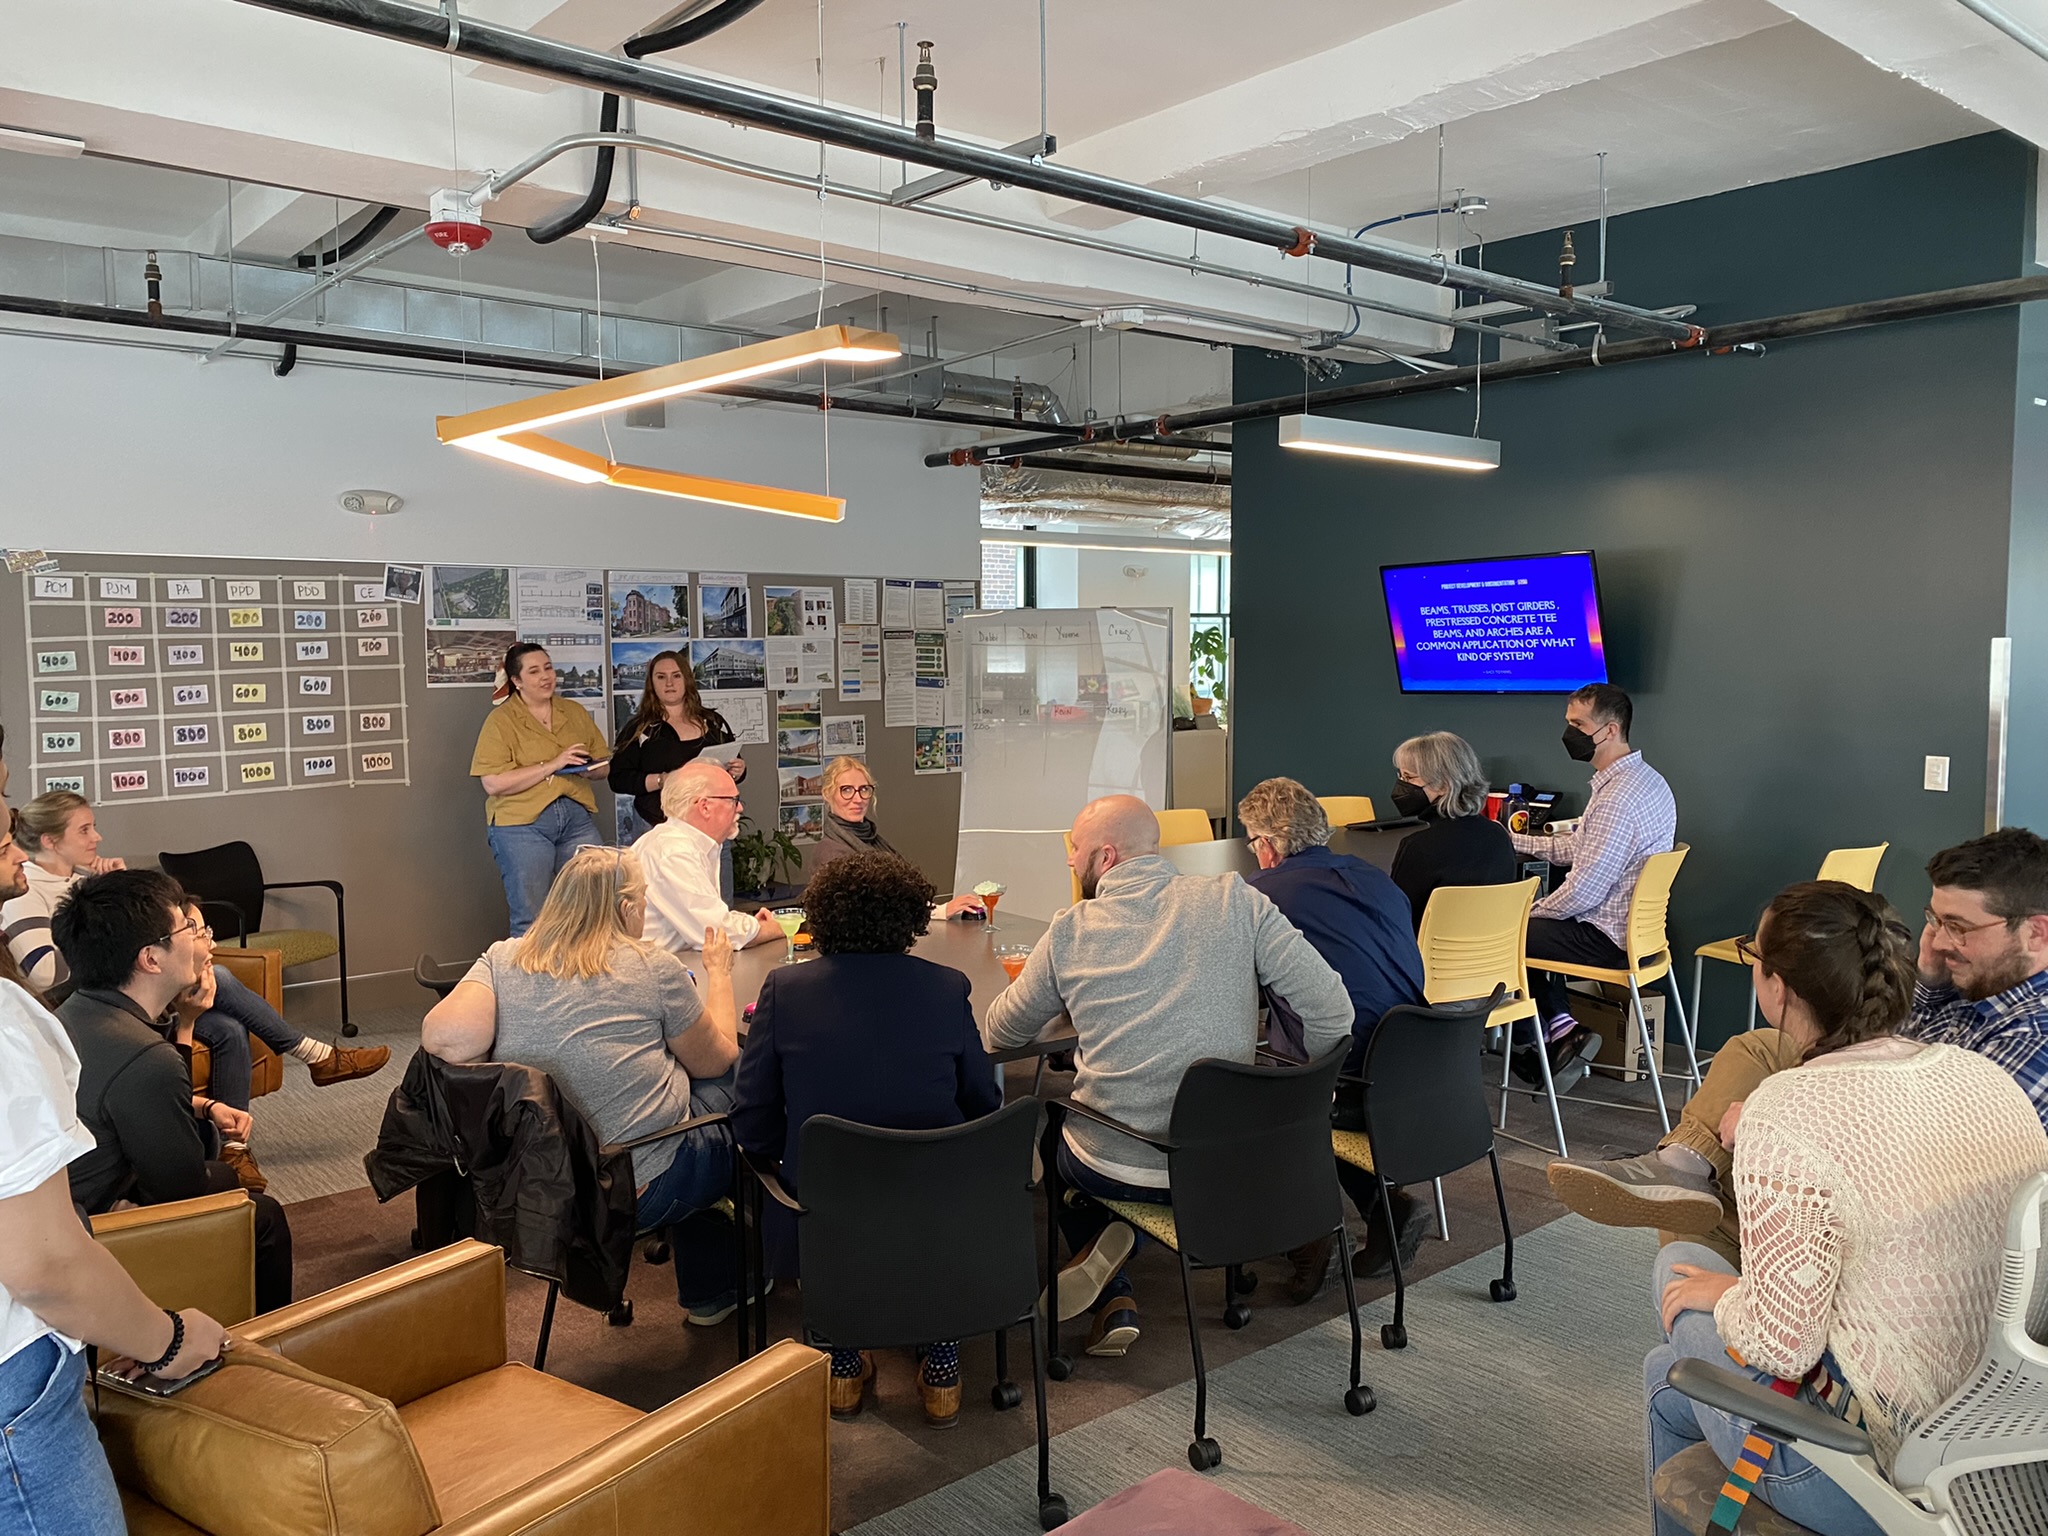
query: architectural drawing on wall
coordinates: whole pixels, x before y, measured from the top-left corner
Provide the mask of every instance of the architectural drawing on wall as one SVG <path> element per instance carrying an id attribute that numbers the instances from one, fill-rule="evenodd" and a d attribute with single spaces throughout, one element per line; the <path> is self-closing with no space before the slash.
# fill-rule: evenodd
<path id="1" fill-rule="evenodd" d="M 762 690 L 766 681 L 766 660 L 763 640 L 697 640 L 690 643 L 691 667 L 701 693 L 726 690 Z"/>
<path id="2" fill-rule="evenodd" d="M 691 632 L 687 573 L 679 571 L 613 571 L 608 574 L 610 628 L 612 639 L 688 639 Z"/>
<path id="3" fill-rule="evenodd" d="M 428 687 L 491 686 L 507 652 L 518 637 L 512 629 L 477 629 L 473 630 L 430 630 L 425 639 L 426 663 L 426 682 Z"/>
<path id="4" fill-rule="evenodd" d="M 751 633 L 750 612 L 750 596 L 747 577 L 742 574 L 705 574 L 700 576 L 698 589 L 699 623 L 698 634 L 705 639 L 734 639 L 747 637 Z"/>
<path id="5" fill-rule="evenodd" d="M 299 576 L 44 573 L 24 576 L 26 633 L 34 727 L 29 753 L 35 794 L 63 788 L 109 803 L 291 788 L 408 782 L 405 660 L 396 607 L 382 600 L 357 602 L 351 578 L 339 573 Z"/>
<path id="6" fill-rule="evenodd" d="M 504 629 L 513 627 L 511 568 L 438 565 L 429 568 L 429 603 L 426 621 L 430 627 L 481 629 Z"/>

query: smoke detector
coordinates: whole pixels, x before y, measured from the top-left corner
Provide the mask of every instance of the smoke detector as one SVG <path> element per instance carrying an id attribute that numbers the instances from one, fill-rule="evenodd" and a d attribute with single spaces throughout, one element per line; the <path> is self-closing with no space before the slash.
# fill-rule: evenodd
<path id="1" fill-rule="evenodd" d="M 342 509 L 351 513 L 373 517 L 393 514 L 399 511 L 404 504 L 403 499 L 396 494 L 377 490 L 362 489 L 346 491 L 337 498 Z"/>
<path id="2" fill-rule="evenodd" d="M 462 256 L 482 248 L 491 238 L 491 231 L 485 226 L 474 194 L 460 189 L 443 189 L 432 194 L 425 231 L 430 241 L 453 255 Z"/>

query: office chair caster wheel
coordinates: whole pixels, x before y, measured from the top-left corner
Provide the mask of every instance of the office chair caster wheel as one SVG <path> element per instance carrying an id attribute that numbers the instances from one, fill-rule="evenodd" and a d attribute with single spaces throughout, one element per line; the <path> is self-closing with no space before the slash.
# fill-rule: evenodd
<path id="1" fill-rule="evenodd" d="M 1050 1531 L 1065 1523 L 1069 1518 L 1068 1507 L 1063 1497 L 1055 1494 L 1041 1501 L 1039 1508 L 1039 1518 L 1042 1531 Z"/>
<path id="2" fill-rule="evenodd" d="M 1513 1282 L 1505 1279 L 1493 1279 L 1489 1285 L 1489 1292 L 1492 1300 L 1497 1303 L 1511 1302 L 1517 1298 L 1517 1291 Z"/>
<path id="3" fill-rule="evenodd" d="M 1398 1350 L 1407 1348 L 1408 1338 L 1403 1324 L 1389 1323 L 1382 1326 L 1381 1335 L 1383 1347 L 1389 1350 Z"/>
<path id="4" fill-rule="evenodd" d="M 667 1241 L 655 1241 L 649 1243 L 643 1251 L 644 1261 L 651 1265 L 659 1266 L 668 1263 L 671 1256 L 671 1247 Z"/>
<path id="5" fill-rule="evenodd" d="M 1016 1408 L 1022 1402 L 1022 1392 L 1018 1384 L 1012 1381 L 999 1381 L 991 1388 L 990 1397 L 992 1405 L 997 1411 L 1005 1411 Z"/>
<path id="6" fill-rule="evenodd" d="M 341 1027 L 341 1033 L 344 1037 L 353 1038 L 358 1035 L 358 1026 L 352 1022 L 344 1022 Z"/>
<path id="7" fill-rule="evenodd" d="M 1227 1328 L 1234 1330 L 1242 1329 L 1250 1322 L 1252 1313 L 1249 1308 L 1240 1302 L 1233 1301 L 1224 1309 L 1223 1320 Z"/>
<path id="8" fill-rule="evenodd" d="M 633 1321 L 634 1311 L 633 1302 L 627 1298 L 607 1312 L 607 1321 L 610 1326 L 617 1327 L 629 1326 Z"/>
<path id="9" fill-rule="evenodd" d="M 1370 1387 L 1361 1385 L 1347 1390 L 1344 1401 L 1347 1412 L 1354 1416 L 1362 1416 L 1373 1411 L 1377 1405 L 1375 1394 Z"/>
<path id="10" fill-rule="evenodd" d="M 1209 1471 L 1220 1465 L 1222 1459 L 1219 1445 L 1214 1438 L 1202 1437 L 1191 1442 L 1188 1448 L 1188 1458 L 1191 1465 L 1198 1472 Z"/>
<path id="11" fill-rule="evenodd" d="M 1047 1363 L 1047 1376 L 1054 1381 L 1066 1381 L 1073 1375 L 1074 1362 L 1071 1356 L 1063 1353 L 1057 1353 L 1050 1356 Z"/>
<path id="12" fill-rule="evenodd" d="M 1256 1273 L 1249 1270 L 1242 1270 L 1239 1275 L 1236 1288 L 1239 1295 L 1248 1295 L 1254 1293 L 1259 1285 L 1259 1277 Z"/>

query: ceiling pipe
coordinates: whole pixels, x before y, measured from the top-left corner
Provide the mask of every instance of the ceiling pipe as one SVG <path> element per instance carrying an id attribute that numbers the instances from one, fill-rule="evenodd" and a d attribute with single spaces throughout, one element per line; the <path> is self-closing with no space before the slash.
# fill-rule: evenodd
<path id="1" fill-rule="evenodd" d="M 1125 246 L 1103 239 L 928 202 L 901 204 L 885 193 L 749 162 L 672 142 L 624 132 L 570 135 L 549 144 L 506 172 L 492 175 L 471 194 L 478 203 L 497 197 L 563 153 L 606 144 L 641 150 L 815 194 L 822 188 L 830 196 L 882 206 L 905 207 L 924 215 L 1245 283 L 1249 286 L 1302 295 L 1354 310 L 1368 309 L 1429 325 L 1512 339 L 1547 350 L 1570 352 L 1573 345 L 1538 334 L 1511 333 L 1487 324 L 1240 269 L 1193 256 L 1180 256 Z M 631 228 L 639 221 L 629 221 L 616 227 Z"/>
<path id="2" fill-rule="evenodd" d="M 1725 355 L 1738 349 L 1761 351 L 1762 344 L 1884 324 L 2011 306 L 2048 298 L 2048 273 L 1793 313 L 1708 328 L 1700 345 L 1691 347 L 1656 338 L 1576 349 L 1571 356 L 1546 355 L 1373 381 L 1202 410 L 1167 414 L 1151 419 L 1088 423 L 1073 437 L 1034 436 L 927 454 L 927 467 L 965 466 L 1075 449 L 1136 436 L 1156 436 L 1464 387 L 1482 379 L 1488 387 L 1509 381 L 1685 354 Z"/>
<path id="3" fill-rule="evenodd" d="M 1030 468 L 1122 478 L 1208 485 L 1228 486 L 1231 482 L 1231 470 L 1227 466 L 1208 471 L 1095 457 L 1040 455 L 1027 455 L 1001 462 Z"/>
<path id="4" fill-rule="evenodd" d="M 1256 244 L 1294 256 L 1314 255 L 1435 285 L 1454 286 L 1521 303 L 1530 309 L 1640 331 L 1686 346 L 1698 346 L 1703 334 L 1697 326 L 1606 299 L 1562 296 L 1542 286 L 1338 232 L 1319 232 L 1279 217 L 1172 194 L 1039 159 L 1020 157 L 961 140 L 923 140 L 911 129 L 740 85 L 612 57 L 475 19 L 455 20 L 447 13 L 393 0 L 238 0 L 244 4 L 333 24 L 418 46 L 893 160 L 901 160 Z"/>
<path id="5" fill-rule="evenodd" d="M 351 236 L 331 248 L 321 244 L 313 250 L 299 253 L 294 259 L 300 269 L 311 269 L 346 260 L 365 247 L 383 231 L 401 211 L 396 205 L 383 205 Z"/>
<path id="6" fill-rule="evenodd" d="M 226 321 L 187 315 L 152 317 L 145 311 L 0 293 L 0 313 L 216 338 L 231 337 L 240 343 L 273 343 L 296 349 L 385 357 L 439 364 L 458 369 L 479 369 L 579 381 L 618 376 L 623 370 L 611 363 L 601 376 L 595 364 L 487 351 L 474 347 L 442 346 L 408 340 Z M 829 397 L 829 409 L 987 430 L 1011 426 L 1007 410 L 999 416 L 921 406 L 914 403 L 833 392 Z M 816 409 L 822 402 L 817 389 L 782 390 L 753 384 L 727 384 L 697 393 Z"/>

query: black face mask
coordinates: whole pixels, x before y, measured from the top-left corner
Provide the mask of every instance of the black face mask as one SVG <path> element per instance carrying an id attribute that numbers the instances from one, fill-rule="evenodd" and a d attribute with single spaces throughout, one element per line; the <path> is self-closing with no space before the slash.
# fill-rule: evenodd
<path id="1" fill-rule="evenodd" d="M 1562 734 L 1562 743 L 1569 756 L 1576 761 L 1591 761 L 1595 754 L 1596 746 L 1592 736 L 1569 723 Z"/>
<path id="2" fill-rule="evenodd" d="M 1426 817 L 1431 813 L 1432 804 L 1426 791 L 1423 787 L 1399 780 L 1393 787 L 1391 798 L 1393 806 L 1398 814 L 1405 817 Z"/>

